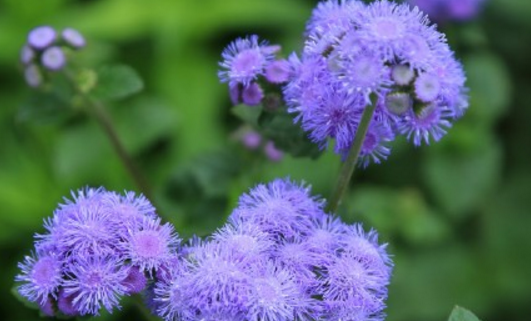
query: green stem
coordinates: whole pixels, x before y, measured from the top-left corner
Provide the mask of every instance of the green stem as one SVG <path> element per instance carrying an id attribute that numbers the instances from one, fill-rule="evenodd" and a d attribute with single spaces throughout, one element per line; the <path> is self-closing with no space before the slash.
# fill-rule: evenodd
<path id="1" fill-rule="evenodd" d="M 116 131 L 110 116 L 102 102 L 91 97 L 81 90 L 78 86 L 74 77 L 65 71 L 66 78 L 70 81 L 76 92 L 85 102 L 89 113 L 93 114 L 109 140 L 114 150 L 128 173 L 140 191 L 152 202 L 154 201 L 151 189 L 147 181 L 138 168 L 132 158 L 126 150 Z"/>
<path id="2" fill-rule="evenodd" d="M 357 161 L 366 135 L 376 106 L 376 100 L 372 96 L 371 103 L 367 105 L 363 112 L 359 125 L 356 132 L 355 139 L 349 151 L 348 155 L 341 168 L 335 187 L 334 191 L 330 198 L 327 208 L 327 212 L 335 213 L 341 203 L 342 198 L 348 186 L 357 164 Z"/>
<path id="3" fill-rule="evenodd" d="M 145 319 L 145 320 L 150 321 L 160 321 L 162 320 L 158 317 L 152 314 L 146 306 L 142 299 L 143 298 L 139 295 L 133 295 L 132 297 L 133 303 L 134 301 L 135 306 Z"/>

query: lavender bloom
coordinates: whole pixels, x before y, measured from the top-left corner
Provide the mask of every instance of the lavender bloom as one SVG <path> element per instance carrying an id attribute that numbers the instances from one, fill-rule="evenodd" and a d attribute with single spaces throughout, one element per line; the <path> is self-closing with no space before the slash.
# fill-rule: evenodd
<path id="1" fill-rule="evenodd" d="M 258 148 L 261 144 L 262 140 L 262 137 L 258 132 L 250 130 L 248 131 L 247 131 L 242 135 L 241 140 L 244 146 L 249 149 L 253 150 Z"/>
<path id="2" fill-rule="evenodd" d="M 165 266 L 167 276 L 156 281 L 149 300 L 151 306 L 165 321 L 184 320 L 188 321 L 211 320 L 257 321 L 262 320 L 278 321 L 285 320 L 309 321 L 314 320 L 352 320 L 356 321 L 381 320 L 392 267 L 392 263 L 386 251 L 386 245 L 379 245 L 375 231 L 365 232 L 360 225 L 347 226 L 340 219 L 325 213 L 320 209 L 322 205 L 311 196 L 307 187 L 297 185 L 288 180 L 276 180 L 266 185 L 259 185 L 241 197 L 239 207 L 244 213 L 234 212 L 229 219 L 229 223 L 205 240 L 193 239 L 181 253 L 179 260 Z M 297 221 L 304 222 L 296 235 L 285 232 L 281 225 L 272 225 L 275 219 L 297 227 Z M 283 210 L 284 215 L 280 217 L 273 212 Z"/>
<path id="3" fill-rule="evenodd" d="M 18 265 L 22 273 L 16 276 L 16 281 L 25 283 L 18 287 L 19 293 L 30 301 L 37 302 L 46 308 L 46 305 L 50 297 L 56 298 L 58 289 L 62 282 L 61 273 L 62 262 L 56 257 L 52 255 L 38 255 L 36 257 L 32 256 L 26 256 L 24 262 Z"/>
<path id="4" fill-rule="evenodd" d="M 300 123 L 311 139 L 323 148 L 327 145 L 330 138 L 335 140 L 334 152 L 345 155 L 353 143 L 363 111 L 367 104 L 374 103 L 377 108 L 363 146 L 359 164 L 365 167 L 370 163 L 378 163 L 389 155 L 390 151 L 386 143 L 392 141 L 396 135 L 406 135 L 415 145 L 441 139 L 450 123 L 460 117 L 467 107 L 464 71 L 460 63 L 456 61 L 444 38 L 418 9 L 382 0 L 367 5 L 358 0 L 336 1 L 330 0 L 319 3 L 306 27 L 307 37 L 301 59 L 294 55 L 288 59 L 292 70 L 291 76 L 283 92 L 289 111 L 296 114 L 295 120 Z"/>
<path id="5" fill-rule="evenodd" d="M 161 224 L 160 219 L 154 220 L 145 218 L 139 230 L 130 230 L 125 240 L 124 245 L 125 249 L 124 252 L 125 258 L 131 260 L 131 264 L 139 267 L 140 271 L 145 271 L 150 274 L 155 270 L 165 261 L 170 259 L 175 248 L 179 241 L 174 234 L 173 227 L 169 224 Z"/>
<path id="6" fill-rule="evenodd" d="M 323 201 L 309 195 L 309 188 L 294 183 L 288 180 L 278 179 L 266 185 L 259 185 L 254 188 L 247 194 L 242 195 L 239 200 L 238 206 L 230 216 L 228 221 L 237 226 L 241 222 L 260 226 L 264 232 L 268 233 L 275 239 L 290 239 L 300 237 L 308 232 L 312 225 L 311 219 L 319 216 L 323 210 Z"/>
<path id="7" fill-rule="evenodd" d="M 34 48 L 38 50 L 42 50 L 53 44 L 57 37 L 56 30 L 49 26 L 41 26 L 35 28 L 28 34 L 28 38 L 27 40 L 29 45 Z"/>
<path id="8" fill-rule="evenodd" d="M 61 34 L 62 38 L 67 44 L 76 49 L 79 49 L 85 46 L 86 44 L 85 38 L 83 36 L 80 32 L 72 28 L 65 28 L 62 32 Z"/>
<path id="9" fill-rule="evenodd" d="M 48 301 L 64 315 L 97 315 L 102 306 L 110 311 L 119 306 L 120 296 L 141 292 L 148 282 L 144 270 L 152 280 L 160 267 L 174 259 L 178 240 L 169 224 L 162 224 L 150 202 L 142 196 L 138 196 L 129 191 L 122 195 L 102 189 L 85 188 L 72 193 L 72 199 L 66 199 L 54 212 L 53 217 L 45 220 L 46 234 L 37 235 L 35 245 L 37 257 L 26 257 L 25 262 L 18 264 L 22 272 L 15 280 L 22 283 L 18 288 L 20 294 L 32 302 L 37 302 L 46 314 L 48 309 Z"/>
<path id="10" fill-rule="evenodd" d="M 40 69 L 37 65 L 33 64 L 31 64 L 26 67 L 24 71 L 24 75 L 26 82 L 29 86 L 34 88 L 38 87 L 42 84 L 43 80 L 43 76 Z"/>
<path id="11" fill-rule="evenodd" d="M 259 43 L 258 36 L 254 35 L 246 38 L 239 38 L 233 42 L 223 51 L 222 56 L 223 60 L 219 65 L 225 69 L 219 72 L 219 76 L 222 82 L 237 83 L 247 86 L 260 75 L 263 74 L 265 66 L 273 58 L 271 50 L 269 50 L 266 42 Z"/>
<path id="12" fill-rule="evenodd" d="M 63 68 L 66 63 L 66 58 L 64 53 L 62 49 L 54 46 L 55 47 L 50 47 L 45 50 L 42 54 L 41 58 L 41 62 L 44 67 L 51 71 L 57 71 Z"/>
<path id="13" fill-rule="evenodd" d="M 65 279 L 63 283 L 66 295 L 73 295 L 72 303 L 76 310 L 82 315 L 90 314 L 93 315 L 99 315 L 99 311 L 102 305 L 107 311 L 112 312 L 113 308 L 120 308 L 118 301 L 119 297 L 125 294 L 127 290 L 123 283 L 129 273 L 123 266 L 118 258 L 110 256 L 89 256 L 87 257 L 77 257 L 65 272 L 69 278 Z"/>
<path id="14" fill-rule="evenodd" d="M 25 65 L 27 65 L 32 62 L 36 55 L 35 51 L 28 45 L 26 45 L 21 49 L 20 56 L 20 61 Z"/>
<path id="15" fill-rule="evenodd" d="M 284 157 L 284 153 L 281 150 L 277 149 L 273 141 L 268 141 L 264 147 L 264 152 L 268 159 L 274 162 L 279 162 Z"/>

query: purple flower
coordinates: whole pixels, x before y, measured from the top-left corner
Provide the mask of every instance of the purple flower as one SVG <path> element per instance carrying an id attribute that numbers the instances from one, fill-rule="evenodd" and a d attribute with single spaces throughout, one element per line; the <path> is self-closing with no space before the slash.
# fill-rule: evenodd
<path id="1" fill-rule="evenodd" d="M 160 219 L 154 220 L 146 217 L 138 230 L 129 230 L 124 243 L 125 250 L 124 251 L 125 258 L 130 260 L 132 265 L 139 267 L 140 271 L 144 271 L 150 274 L 159 268 L 161 264 L 172 257 L 172 254 L 179 241 L 177 237 L 174 233 L 174 229 L 169 223 L 162 225 Z"/>
<path id="2" fill-rule="evenodd" d="M 37 27 L 30 31 L 27 41 L 30 46 L 38 50 L 42 50 L 53 44 L 57 37 L 57 33 L 56 33 L 55 29 L 49 26 L 41 26 Z"/>
<path id="3" fill-rule="evenodd" d="M 315 197 L 309 196 L 309 188 L 302 185 L 298 185 L 288 180 L 277 179 L 266 185 L 259 185 L 254 188 L 247 194 L 242 195 L 238 202 L 238 206 L 230 216 L 228 221 L 237 226 L 241 222 L 260 226 L 263 231 L 269 234 L 276 239 L 290 239 L 300 237 L 309 231 L 312 225 L 312 219 L 318 216 L 322 213 L 323 201 Z"/>
<path id="4" fill-rule="evenodd" d="M 41 60 L 42 65 L 47 69 L 51 71 L 57 71 L 63 68 L 66 63 L 66 58 L 63 50 L 59 47 L 54 46 L 48 48 L 42 53 Z"/>
<path id="5" fill-rule="evenodd" d="M 245 38 L 238 38 L 233 42 L 223 51 L 222 56 L 223 60 L 219 65 L 225 70 L 219 71 L 219 76 L 222 82 L 237 83 L 247 86 L 260 75 L 262 75 L 268 62 L 272 60 L 274 51 L 269 50 L 266 42 L 259 43 L 258 36 L 254 35 Z"/>
<path id="6" fill-rule="evenodd" d="M 86 44 L 85 38 L 83 36 L 80 32 L 72 28 L 66 28 L 62 31 L 61 35 L 63 40 L 69 45 L 76 49 L 79 49 L 85 46 Z"/>
<path id="7" fill-rule="evenodd" d="M 262 136 L 257 132 L 252 130 L 248 130 L 250 131 L 247 131 L 242 135 L 241 140 L 242 141 L 244 146 L 252 150 L 257 149 L 260 145 L 262 141 Z"/>
<path id="8" fill-rule="evenodd" d="M 390 149 L 381 143 L 391 142 L 397 134 L 412 137 L 415 145 L 420 143 L 419 136 L 428 143 L 430 135 L 437 141 L 445 134 L 444 128 L 449 127 L 450 122 L 462 116 L 468 105 L 466 99 L 465 76 L 461 65 L 454 57 L 444 37 L 418 9 L 384 0 L 376 1 L 366 5 L 357 0 L 343 1 L 328 0 L 317 5 L 307 25 L 307 37 L 301 59 L 292 54 L 289 59 L 292 73 L 283 91 L 288 111 L 297 114 L 295 118 L 313 141 L 325 148 L 330 138 L 335 140 L 335 152 L 344 155 L 353 144 L 364 108 L 369 104 L 376 104 L 376 111 L 362 148 L 360 163 L 365 167 L 371 162 L 378 163 L 389 155 Z M 423 105 L 432 106 L 424 111 Z"/>
<path id="9" fill-rule="evenodd" d="M 25 65 L 27 65 L 32 62 L 36 55 L 35 51 L 28 45 L 26 45 L 21 49 L 20 56 L 20 61 Z"/>
<path id="10" fill-rule="evenodd" d="M 277 149 L 273 141 L 269 141 L 265 144 L 264 148 L 264 152 L 267 158 L 270 160 L 274 162 L 278 162 L 283 159 L 284 155 L 284 154 L 281 150 Z"/>
<path id="11" fill-rule="evenodd" d="M 84 257 L 80 256 L 75 259 L 68 267 L 66 273 L 69 277 L 63 282 L 65 294 L 73 296 L 72 302 L 75 309 L 82 315 L 90 314 L 93 315 L 99 315 L 99 311 L 103 305 L 107 311 L 111 312 L 115 307 L 119 309 L 119 297 L 125 294 L 128 289 L 122 284 L 128 275 L 128 271 L 123 265 L 117 257 L 92 255 Z"/>
<path id="12" fill-rule="evenodd" d="M 43 80 L 43 76 L 39 67 L 35 64 L 29 64 L 24 70 L 24 77 L 26 81 L 26 82 L 29 86 L 34 88 L 38 87 L 42 84 Z"/>
<path id="13" fill-rule="evenodd" d="M 295 320 L 310 320 L 315 304 L 313 299 L 306 293 L 302 289 L 299 285 L 295 276 L 288 271 L 270 263 L 262 267 L 256 272 L 256 277 L 252 278 L 249 295 L 248 305 L 244 310 L 244 320 L 253 321 L 267 320 L 272 321 Z"/>
<path id="14" fill-rule="evenodd" d="M 26 256 L 23 262 L 18 264 L 18 266 L 22 273 L 16 276 L 16 281 L 24 283 L 18 287 L 18 290 L 21 295 L 31 301 L 38 302 L 41 306 L 45 306 L 50 297 L 57 298 L 57 291 L 62 282 L 62 262 L 56 257 L 52 255 L 41 255 L 37 254 L 36 256 Z"/>
<path id="15" fill-rule="evenodd" d="M 64 290 L 65 289 L 60 289 L 57 301 L 57 306 L 60 312 L 65 315 L 68 316 L 74 316 L 79 315 L 79 312 L 75 306 L 74 308 L 73 298 L 74 300 L 75 293 L 73 294 L 67 295 Z"/>

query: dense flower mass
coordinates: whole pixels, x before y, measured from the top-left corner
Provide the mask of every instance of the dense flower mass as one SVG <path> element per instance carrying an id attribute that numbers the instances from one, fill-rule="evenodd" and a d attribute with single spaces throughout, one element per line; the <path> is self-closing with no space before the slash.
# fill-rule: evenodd
<path id="1" fill-rule="evenodd" d="M 218 74 L 223 82 L 228 82 L 233 102 L 257 106 L 270 91 L 281 89 L 287 111 L 295 116 L 295 122 L 299 123 L 310 139 L 324 150 L 331 140 L 335 141 L 334 150 L 345 159 L 354 142 L 364 111 L 369 104 L 375 106 L 357 163 L 364 167 L 371 163 L 379 163 L 387 158 L 391 151 L 388 145 L 397 135 L 403 135 L 416 146 L 440 140 L 455 120 L 461 117 L 468 106 L 463 67 L 456 59 L 445 38 L 418 8 L 383 0 L 366 4 L 359 0 L 329 0 L 318 3 L 307 24 L 305 44 L 301 54 L 291 54 L 287 60 L 274 60 L 273 54 L 278 47 L 258 42 L 257 36 L 235 40 L 223 53 L 222 71 Z M 456 1 L 464 8 L 469 1 Z M 267 82 L 267 92 L 258 85 Z"/>
<path id="2" fill-rule="evenodd" d="M 464 21 L 472 19 L 478 15 L 483 6 L 486 1 L 484 0 L 408 0 L 408 3 L 413 6 L 417 6 L 430 17 L 431 20 L 439 23 L 443 23 L 449 21 Z"/>
<path id="3" fill-rule="evenodd" d="M 60 314 L 68 316 L 83 315 L 98 315 L 102 306 L 109 311 L 120 307 L 119 300 L 121 296 L 141 292 L 147 283 L 147 279 L 152 277 L 165 263 L 173 259 L 178 241 L 172 226 L 168 224 L 162 224 L 150 202 L 144 197 L 128 192 L 123 195 L 101 189 L 85 188 L 72 194 L 73 200 L 66 199 L 55 211 L 53 216 L 45 221 L 46 234 L 37 235 L 34 254 L 27 256 L 19 266 L 21 273 L 15 278 L 20 284 L 18 288 L 19 293 L 30 301 L 37 303 L 46 315 Z"/>
<path id="4" fill-rule="evenodd" d="M 284 88 L 284 96 L 291 112 L 295 113 L 312 140 L 324 147 L 330 138 L 335 139 L 335 152 L 345 155 L 353 142 L 363 112 L 367 104 L 376 104 L 376 109 L 361 151 L 360 163 L 365 166 L 370 162 L 378 163 L 389 155 L 390 151 L 386 144 L 397 135 L 404 135 L 416 145 L 439 140 L 451 125 L 452 121 L 461 116 L 467 107 L 464 84 L 465 78 L 461 65 L 455 59 L 444 38 L 418 9 L 385 1 L 377 1 L 367 5 L 357 0 L 331 1 L 319 3 L 306 27 L 307 38 L 301 58 L 293 54 L 290 59 L 294 76 Z"/>
<path id="5" fill-rule="evenodd" d="M 30 87 L 38 87 L 43 83 L 45 72 L 53 72 L 61 70 L 65 67 L 67 60 L 66 52 L 70 49 L 76 50 L 83 48 L 86 44 L 84 37 L 77 30 L 70 28 L 66 28 L 60 33 L 50 26 L 39 26 L 30 31 L 27 38 L 27 42 L 20 51 L 20 60 L 25 69 L 24 75 L 27 83 Z"/>
<path id="6" fill-rule="evenodd" d="M 193 239 L 183 250 L 178 260 L 167 266 L 169 272 L 167 277 L 159 279 L 149 291 L 147 297 L 152 310 L 167 321 L 180 320 L 282 321 L 287 320 L 350 320 L 354 321 L 381 320 L 387 294 L 387 287 L 391 275 L 392 263 L 386 251 L 386 245 L 379 245 L 375 231 L 365 232 L 359 224 L 348 225 L 323 211 L 324 201 L 311 195 L 309 188 L 287 180 L 278 179 L 266 185 L 259 185 L 240 197 L 238 205 L 229 218 L 227 224 L 205 240 Z"/>

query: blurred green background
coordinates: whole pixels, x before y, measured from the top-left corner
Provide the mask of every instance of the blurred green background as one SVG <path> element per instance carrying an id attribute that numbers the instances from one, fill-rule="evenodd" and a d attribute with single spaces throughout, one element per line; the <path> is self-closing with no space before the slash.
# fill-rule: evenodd
<path id="1" fill-rule="evenodd" d="M 19 50 L 31 28 L 45 23 L 58 28 L 70 26 L 83 32 L 90 43 L 83 54 L 86 62 L 94 64 L 124 62 L 138 70 L 146 82 L 145 91 L 123 102 L 108 106 L 127 148 L 139 163 L 156 192 L 155 200 L 162 215 L 173 222 L 182 236 L 206 235 L 222 224 L 241 193 L 258 182 L 286 175 L 311 183 L 315 194 L 329 195 L 338 167 L 339 158 L 329 153 L 316 160 L 286 158 L 280 163 L 268 163 L 262 156 L 244 150 L 232 137 L 239 124 L 229 111 L 230 105 L 226 86 L 218 82 L 217 73 L 221 50 L 234 38 L 253 33 L 283 46 L 284 55 L 301 48 L 304 25 L 316 1 L 302 0 L 92 0 L 0 0 L 0 245 L 2 258 L 0 277 L 0 315 L 2 320 L 39 320 L 38 313 L 23 306 L 10 293 L 17 270 L 16 263 L 31 251 L 34 233 L 43 231 L 42 222 L 71 191 L 87 185 L 122 191 L 136 189 L 95 122 L 78 112 L 65 117 L 26 113 L 23 106 L 28 93 L 18 62 Z M 389 294 L 387 313 L 389 321 L 445 321 L 455 303 L 467 307 L 485 321 L 529 320 L 531 313 L 531 57 L 531 0 L 490 0 L 478 20 L 441 26 L 466 69 L 471 101 L 470 109 L 441 142 L 416 149 L 402 140 L 396 141 L 388 162 L 357 173 L 341 214 L 347 222 L 362 221 L 379 231 L 382 241 L 389 242 L 396 266 Z M 100 320 L 136 320 L 136 312 L 126 304 L 123 311 L 103 316 Z"/>

